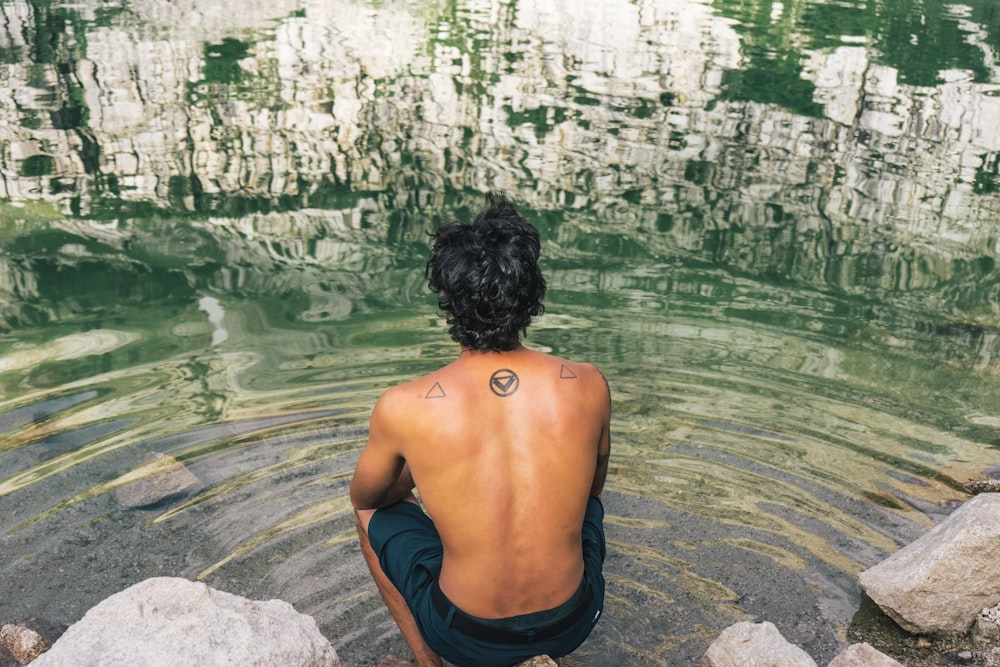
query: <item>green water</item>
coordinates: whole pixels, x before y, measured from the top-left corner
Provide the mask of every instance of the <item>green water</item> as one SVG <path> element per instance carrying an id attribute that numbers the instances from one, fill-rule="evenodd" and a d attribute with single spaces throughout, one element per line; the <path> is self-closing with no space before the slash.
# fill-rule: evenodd
<path id="1" fill-rule="evenodd" d="M 528 345 L 599 365 L 614 395 L 613 448 L 608 488 L 608 611 L 579 655 L 585 664 L 695 664 L 721 629 L 738 620 L 769 620 L 824 665 L 845 642 L 860 601 L 854 575 L 918 536 L 968 497 L 962 483 L 1000 472 L 1000 279 L 1000 11 L 990 2 L 653 2 L 279 2 L 268 4 L 6 0 L 0 4 L 0 568 L 0 619 L 61 629 L 109 594 L 150 576 L 183 576 L 256 599 L 279 597 L 315 617 L 347 665 L 366 665 L 405 648 L 362 565 L 346 492 L 374 400 L 387 386 L 447 363 L 456 353 L 423 280 L 428 228 L 475 213 L 487 189 L 505 189 L 542 234 L 548 310 L 529 330 Z M 172 496 L 136 506 L 129 493 L 181 466 L 192 475 Z"/>

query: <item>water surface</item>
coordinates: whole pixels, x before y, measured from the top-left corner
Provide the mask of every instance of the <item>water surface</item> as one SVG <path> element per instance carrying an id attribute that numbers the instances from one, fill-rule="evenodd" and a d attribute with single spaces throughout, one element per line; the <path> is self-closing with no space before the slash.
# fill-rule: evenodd
<path id="1" fill-rule="evenodd" d="M 585 664 L 695 664 L 718 631 L 737 620 L 769 620 L 823 664 L 845 643 L 860 599 L 854 576 L 920 534 L 968 498 L 963 483 L 998 471 L 1000 286 L 995 272 L 1000 240 L 1000 17 L 990 2 L 787 2 L 363 2 L 189 3 L 9 0 L 0 5 L 0 520 L 3 553 L 0 620 L 65 626 L 107 595 L 152 575 L 184 576 L 257 599 L 280 597 L 315 617 L 348 666 L 406 650 L 362 565 L 346 493 L 373 403 L 386 387 L 441 366 L 457 354 L 423 281 L 428 228 L 475 213 L 487 189 L 505 189 L 542 234 L 548 310 L 529 330 L 528 345 L 597 364 L 609 378 L 614 397 L 613 452 L 607 489 L 609 611 L 580 653 Z M 179 466 L 192 475 L 160 501 L 135 505 L 135 488 L 176 474 Z"/>

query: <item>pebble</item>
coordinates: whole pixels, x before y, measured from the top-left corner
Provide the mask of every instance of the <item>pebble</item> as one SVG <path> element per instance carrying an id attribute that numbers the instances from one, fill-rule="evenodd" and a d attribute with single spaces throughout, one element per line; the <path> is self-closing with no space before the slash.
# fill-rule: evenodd
<path id="1" fill-rule="evenodd" d="M 997 492 L 1000 492 L 1000 479 L 984 479 L 980 480 L 974 480 L 966 483 L 966 490 L 973 494 Z"/>
<path id="2" fill-rule="evenodd" d="M 996 606 L 991 608 L 984 608 L 980 615 L 983 619 L 995 623 L 1000 624 L 1000 603 Z"/>
<path id="3" fill-rule="evenodd" d="M 0 628 L 0 642 L 7 652 L 21 664 L 24 665 L 30 662 L 48 648 L 48 644 L 42 636 L 33 630 L 20 626 L 9 624 Z"/>

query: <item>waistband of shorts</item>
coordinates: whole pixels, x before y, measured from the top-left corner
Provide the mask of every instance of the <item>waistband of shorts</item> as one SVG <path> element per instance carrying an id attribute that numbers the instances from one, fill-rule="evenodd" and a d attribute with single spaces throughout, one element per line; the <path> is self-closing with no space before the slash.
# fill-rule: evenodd
<path id="1" fill-rule="evenodd" d="M 557 636 L 575 625 L 588 613 L 593 601 L 593 593 L 585 578 L 581 583 L 583 594 L 578 604 L 564 616 L 537 629 L 522 631 L 507 629 L 486 624 L 476 617 L 463 612 L 449 600 L 441 590 L 437 578 L 431 585 L 431 598 L 436 611 L 444 622 L 448 622 L 449 613 L 452 613 L 450 628 L 473 639 L 502 644 L 528 644 L 547 640 Z"/>

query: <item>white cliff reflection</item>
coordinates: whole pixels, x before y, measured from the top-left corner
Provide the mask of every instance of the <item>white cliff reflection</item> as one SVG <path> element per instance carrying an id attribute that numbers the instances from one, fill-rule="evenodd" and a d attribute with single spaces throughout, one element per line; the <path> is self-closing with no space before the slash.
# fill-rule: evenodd
<path id="1" fill-rule="evenodd" d="M 547 313 L 529 330 L 529 344 L 596 362 L 610 376 L 617 410 L 609 498 L 609 615 L 582 654 L 594 664 L 693 664 L 719 628 L 738 618 L 787 620 L 786 635 L 819 657 L 832 657 L 857 606 L 856 571 L 920 532 L 968 496 L 962 483 L 995 467 L 1000 396 L 1000 240 L 1000 34 L 987 0 L 960 6 L 929 0 L 908 13 L 891 1 L 461 0 L 215 2 L 7 0 L 0 5 L 0 520 L 5 555 L 0 616 L 73 622 L 94 602 L 138 577 L 176 573 L 252 596 L 281 596 L 317 618 L 348 664 L 363 664 L 401 646 L 359 560 L 345 489 L 372 404 L 385 386 L 442 364 L 454 353 L 424 282 L 428 227 L 475 211 L 486 189 L 505 189 L 541 231 L 549 292 Z M 181 466 L 200 481 L 166 499 L 123 508 L 115 493 L 148 475 Z"/>

